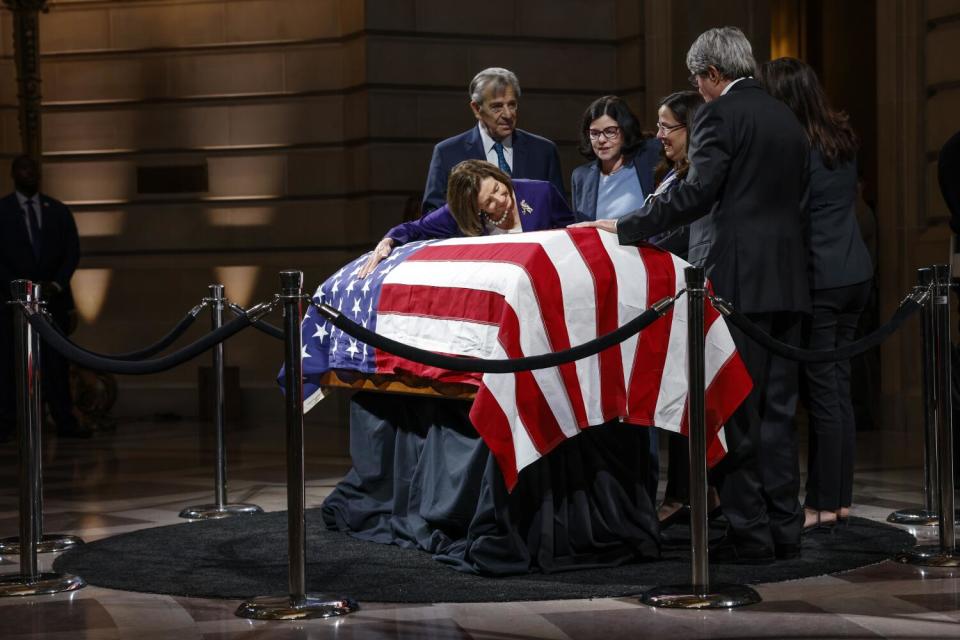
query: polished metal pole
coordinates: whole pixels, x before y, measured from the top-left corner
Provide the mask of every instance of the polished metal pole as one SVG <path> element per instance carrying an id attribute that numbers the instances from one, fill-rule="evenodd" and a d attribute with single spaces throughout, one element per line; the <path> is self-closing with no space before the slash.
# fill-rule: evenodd
<path id="1" fill-rule="evenodd" d="M 37 557 L 42 535 L 42 476 L 41 421 L 42 415 L 40 338 L 29 323 L 23 305 L 33 311 L 39 310 L 40 290 L 39 284 L 24 280 L 16 280 L 11 283 L 13 304 L 15 339 L 17 412 L 20 469 L 19 522 L 18 552 L 20 557 L 20 574 L 0 576 L 0 596 L 13 596 L 47 594 L 75 590 L 85 586 L 84 581 L 76 576 L 39 571 Z"/>
<path id="2" fill-rule="evenodd" d="M 887 521 L 896 524 L 918 526 L 930 526 L 938 524 L 939 493 L 938 489 L 939 475 L 936 443 L 937 431 L 936 339 L 933 309 L 933 296 L 928 296 L 921 308 L 922 356 L 922 378 L 924 397 L 923 504 L 922 508 L 911 508 L 894 511 L 887 517 Z M 917 269 L 919 289 L 928 289 L 934 284 L 934 270 L 931 266 Z"/>
<path id="3" fill-rule="evenodd" d="M 705 293 L 704 272 L 702 268 L 691 267 L 686 269 L 688 337 L 688 376 L 689 382 L 688 405 L 689 455 L 689 495 L 691 511 L 691 537 L 692 583 L 698 594 L 709 594 L 710 588 L 708 549 L 707 476 L 706 453 L 706 418 L 705 414 L 704 309 Z"/>
<path id="4" fill-rule="evenodd" d="M 688 378 L 687 413 L 689 449 L 689 495 L 691 510 L 691 584 L 685 585 L 655 587 L 641 595 L 641 602 L 656 607 L 692 609 L 726 609 L 761 602 L 759 594 L 750 587 L 730 584 L 711 585 L 709 567 L 707 498 L 708 494 L 706 451 L 705 358 L 705 340 L 704 311 L 707 294 L 704 269 L 700 267 L 687 267 L 684 272 L 686 285 L 687 355 Z"/>
<path id="5" fill-rule="evenodd" d="M 224 345 L 222 341 L 212 349 L 212 371 L 214 379 L 214 422 L 216 442 L 215 463 L 215 501 L 217 509 L 222 511 L 227 503 L 226 490 L 226 463 L 224 433 L 225 407 L 224 374 Z M 224 286 L 220 284 L 209 285 L 211 304 L 211 331 L 216 331 L 222 327 L 224 300 Z"/>
<path id="6" fill-rule="evenodd" d="M 242 503 L 228 503 L 227 498 L 225 427 L 225 343 L 219 342 L 212 350 L 213 402 L 213 422 L 215 437 L 214 491 L 215 495 L 214 503 L 187 507 L 180 512 L 179 517 L 187 519 L 218 519 L 238 515 L 247 515 L 262 512 L 262 508 L 254 504 Z M 209 296 L 203 300 L 211 309 L 211 331 L 216 331 L 223 326 L 223 312 L 226 301 L 223 284 L 212 284 L 208 286 Z"/>
<path id="7" fill-rule="evenodd" d="M 299 271 L 284 271 L 280 274 L 284 321 L 284 386 L 286 407 L 287 485 L 288 521 L 288 572 L 289 595 L 280 597 L 262 597 L 243 603 L 236 612 L 238 616 L 257 619 L 297 619 L 346 615 L 358 609 L 357 603 L 348 598 L 306 593 L 305 558 L 306 553 L 303 395 L 302 347 L 301 325 L 303 318 L 303 273 Z"/>
<path id="8" fill-rule="evenodd" d="M 302 304 L 302 272 L 286 271 L 281 273 L 281 296 L 284 302 L 286 415 L 287 483 L 289 567 L 289 591 L 292 602 L 299 603 L 305 599 L 305 490 L 302 361 L 302 337 L 300 331 L 303 313 Z"/>
<path id="9" fill-rule="evenodd" d="M 897 555 L 897 561 L 927 566 L 954 567 L 960 566 L 960 555 L 956 554 L 953 452 L 953 434 L 951 398 L 951 355 L 952 347 L 949 304 L 950 274 L 948 265 L 934 265 L 933 290 L 929 302 L 931 307 L 934 353 L 933 383 L 936 402 L 935 413 L 936 440 L 935 447 L 935 456 L 937 463 L 937 489 L 939 501 L 937 518 L 939 545 L 921 545 Z"/>
<path id="10" fill-rule="evenodd" d="M 951 370 L 952 348 L 949 299 L 950 291 L 950 276 L 949 265 L 935 265 L 934 321 L 936 328 L 938 365 L 936 372 L 937 408 L 938 417 L 936 445 L 939 479 L 939 528 L 941 552 L 946 555 L 953 556 L 956 548 L 955 531 L 955 514 L 953 452 L 953 436 Z"/>

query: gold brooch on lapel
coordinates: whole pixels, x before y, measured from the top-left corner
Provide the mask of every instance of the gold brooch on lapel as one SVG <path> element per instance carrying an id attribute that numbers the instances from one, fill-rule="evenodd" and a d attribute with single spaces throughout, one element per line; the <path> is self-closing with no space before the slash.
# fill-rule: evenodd
<path id="1" fill-rule="evenodd" d="M 523 214 L 530 214 L 533 212 L 533 208 L 524 200 L 521 200 L 520 204 L 520 208 Z"/>

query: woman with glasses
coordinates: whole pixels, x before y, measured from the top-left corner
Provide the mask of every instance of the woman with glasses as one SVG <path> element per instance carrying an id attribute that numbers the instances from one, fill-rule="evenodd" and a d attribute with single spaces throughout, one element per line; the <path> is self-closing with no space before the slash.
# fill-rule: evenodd
<path id="1" fill-rule="evenodd" d="M 653 174 L 658 158 L 660 146 L 654 138 L 641 132 L 639 123 L 625 102 L 616 96 L 608 95 L 599 98 L 589 105 L 582 117 L 579 151 L 591 161 L 573 170 L 571 179 L 572 206 L 578 221 L 595 220 L 599 218 L 616 218 L 640 208 L 647 196 L 652 193 L 654 185 Z"/>
<path id="2" fill-rule="evenodd" d="M 758 79 L 770 95 L 784 102 L 795 114 L 806 132 L 810 144 L 808 217 L 810 257 L 808 274 L 811 290 L 812 315 L 805 336 L 807 348 L 817 350 L 837 349 L 854 341 L 860 316 L 870 294 L 873 267 L 856 218 L 856 205 L 858 194 L 856 159 L 857 139 L 846 114 L 832 109 L 813 69 L 798 59 L 782 58 L 760 65 Z M 850 361 L 806 364 L 803 371 L 809 420 L 808 472 L 804 505 L 806 530 L 833 525 L 847 517 L 851 506 L 855 441 L 855 423 L 850 391 Z"/>
<path id="3" fill-rule="evenodd" d="M 696 91 L 678 91 L 662 99 L 658 105 L 657 138 L 662 146 L 663 157 L 655 170 L 656 189 L 650 197 L 655 198 L 669 192 L 683 180 L 689 168 L 688 152 L 688 129 L 698 110 L 704 103 L 703 97 Z M 663 502 L 657 511 L 662 530 L 689 517 L 689 455 L 686 437 L 673 433 L 668 433 L 668 458 L 667 481 Z M 651 242 L 685 259 L 688 252 L 689 226 L 685 226 L 649 238 Z M 711 486 L 708 495 L 708 507 L 712 515 L 716 513 L 719 506 L 719 498 L 715 489 Z"/>

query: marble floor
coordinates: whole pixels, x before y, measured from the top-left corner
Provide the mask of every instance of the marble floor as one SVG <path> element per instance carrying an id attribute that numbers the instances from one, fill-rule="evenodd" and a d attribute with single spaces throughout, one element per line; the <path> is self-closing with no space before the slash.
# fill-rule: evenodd
<path id="1" fill-rule="evenodd" d="M 181 598 L 87 587 L 73 593 L 31 598 L 0 598 L 0 638 L 30 639 L 243 640 L 250 638 L 304 639 L 321 638 L 467 638 L 492 640 L 667 637 L 680 638 L 960 638 L 960 570 L 924 569 L 887 562 L 843 574 L 756 586 L 764 602 L 738 610 L 701 612 L 651 609 L 631 599 L 572 600 L 489 604 L 391 604 L 362 602 L 360 611 L 344 618 L 301 622 L 259 622 L 234 617 L 237 601 Z M 209 426 L 191 421 L 120 421 L 115 432 L 98 432 L 91 440 L 67 440 L 45 435 L 44 469 L 45 531 L 78 535 L 89 541 L 142 528 L 181 522 L 177 515 L 183 507 L 211 501 L 213 487 Z M 882 521 L 893 510 L 918 505 L 920 474 L 916 461 L 903 461 L 905 451 L 916 450 L 903 434 L 871 432 L 860 435 L 854 514 Z M 285 509 L 283 426 L 276 424 L 229 430 L 229 478 L 230 501 L 252 502 L 268 510 Z M 317 506 L 348 467 L 348 459 L 323 452 L 345 451 L 344 431 L 319 428 L 307 429 L 307 506 Z M 14 443 L 0 444 L 0 537 L 17 535 L 16 450 Z M 0 558 L 0 573 L 15 573 L 19 568 L 17 556 Z M 921 540 L 935 540 L 936 529 L 915 532 Z M 51 556 L 41 555 L 42 568 L 50 565 Z"/>

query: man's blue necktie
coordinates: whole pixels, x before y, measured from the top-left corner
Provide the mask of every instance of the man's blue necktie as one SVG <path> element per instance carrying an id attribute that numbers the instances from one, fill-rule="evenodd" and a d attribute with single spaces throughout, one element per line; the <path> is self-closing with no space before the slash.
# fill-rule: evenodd
<path id="1" fill-rule="evenodd" d="M 509 176 L 511 175 L 511 169 L 506 160 L 503 146 L 501 142 L 495 142 L 493 147 L 497 155 L 498 163 L 498 167 Z"/>
<path id="2" fill-rule="evenodd" d="M 33 199 L 27 201 L 27 218 L 29 226 L 32 248 L 35 259 L 39 261 L 40 257 L 42 236 L 39 221 L 38 213 Z"/>

